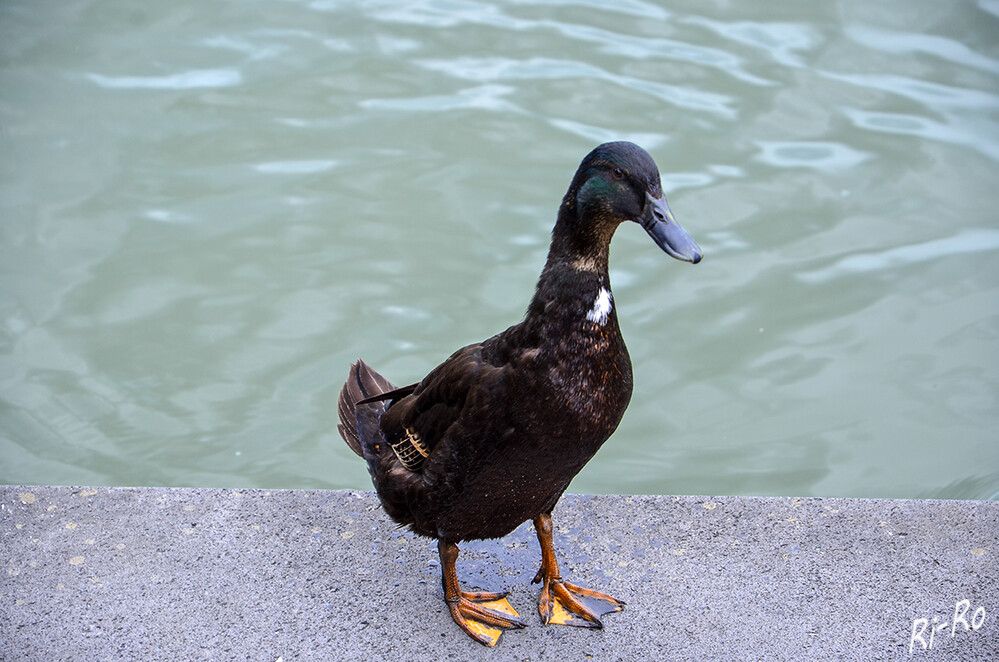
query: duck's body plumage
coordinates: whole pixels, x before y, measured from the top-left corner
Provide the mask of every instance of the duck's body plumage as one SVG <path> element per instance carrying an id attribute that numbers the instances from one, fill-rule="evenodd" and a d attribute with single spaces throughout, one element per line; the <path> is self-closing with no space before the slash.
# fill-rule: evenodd
<path id="1" fill-rule="evenodd" d="M 699 249 L 673 221 L 662 195 L 657 168 L 645 151 L 629 143 L 611 143 L 597 148 L 580 165 L 560 208 L 547 261 L 523 321 L 486 340 L 458 350 L 417 384 L 398 389 L 361 361 L 354 365 L 340 398 L 341 433 L 357 454 L 363 455 L 384 508 L 394 520 L 440 542 L 446 595 L 456 621 L 478 640 L 488 643 L 471 631 L 462 615 L 489 623 L 491 617 L 464 613 L 456 578 L 449 596 L 447 554 L 459 541 L 503 537 L 525 521 L 534 518 L 544 548 L 543 525 L 570 482 L 618 426 L 631 397 L 633 384 L 631 363 L 619 327 L 607 270 L 610 237 L 623 220 L 638 220 L 670 255 L 695 262 L 700 259 Z M 562 583 L 551 551 L 547 574 L 541 603 L 550 587 Z M 501 628 L 524 626 L 519 620 L 491 624 Z M 621 603 L 601 594 L 581 595 L 614 601 L 615 611 Z M 600 621 L 579 613 L 586 626 Z"/>

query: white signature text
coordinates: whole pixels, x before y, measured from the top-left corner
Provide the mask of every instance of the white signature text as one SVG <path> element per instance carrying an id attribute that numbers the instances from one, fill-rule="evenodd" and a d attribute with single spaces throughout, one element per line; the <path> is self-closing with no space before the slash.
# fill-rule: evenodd
<path id="1" fill-rule="evenodd" d="M 959 625 L 963 626 L 964 631 L 977 631 L 985 623 L 986 611 L 984 606 L 977 607 L 969 617 L 968 613 L 971 608 L 970 600 L 965 599 L 955 603 L 953 617 L 941 621 L 939 615 L 931 618 L 916 618 L 913 622 L 910 640 L 909 653 L 912 654 L 914 647 L 917 643 L 925 650 L 933 649 L 935 633 L 950 629 L 949 638 L 953 638 L 958 630 Z"/>

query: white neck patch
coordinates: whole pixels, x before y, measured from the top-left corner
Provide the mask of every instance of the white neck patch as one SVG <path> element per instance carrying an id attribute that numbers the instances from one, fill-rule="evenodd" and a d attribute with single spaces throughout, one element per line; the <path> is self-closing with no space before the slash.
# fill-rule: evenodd
<path id="1" fill-rule="evenodd" d="M 587 314 L 588 320 L 602 326 L 606 324 L 609 316 L 613 309 L 612 302 L 612 297 L 610 291 L 602 286 L 595 300 L 592 308 Z"/>

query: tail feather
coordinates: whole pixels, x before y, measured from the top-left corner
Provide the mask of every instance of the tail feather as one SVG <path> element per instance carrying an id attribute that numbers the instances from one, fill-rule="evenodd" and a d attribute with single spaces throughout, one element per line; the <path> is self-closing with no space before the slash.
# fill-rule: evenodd
<path id="1" fill-rule="evenodd" d="M 360 401 L 378 396 L 385 393 L 396 390 L 396 387 L 358 358 L 357 363 L 351 364 L 347 381 L 339 394 L 338 409 L 340 422 L 338 426 L 339 433 L 351 449 L 359 456 L 364 457 L 362 441 L 358 430 L 357 407 Z"/>

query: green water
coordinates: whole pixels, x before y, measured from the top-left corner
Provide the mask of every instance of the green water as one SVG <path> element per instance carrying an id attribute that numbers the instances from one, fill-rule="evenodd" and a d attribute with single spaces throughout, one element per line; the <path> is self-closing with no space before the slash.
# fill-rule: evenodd
<path id="1" fill-rule="evenodd" d="M 621 227 L 610 254 L 616 304 L 635 367 L 636 394 L 619 430 L 569 489 L 590 492 L 998 498 L 999 476 L 999 2 L 589 2 L 150 2 L 10 0 L 0 4 L 0 482 L 54 484 L 368 488 L 367 471 L 336 434 L 335 400 L 350 361 L 360 356 L 398 383 L 415 381 L 452 351 L 520 320 L 543 262 L 555 210 L 580 159 L 600 141 L 626 138 L 644 145 L 657 160 L 674 213 L 706 252 L 697 267 L 669 260 L 636 225 Z"/>

